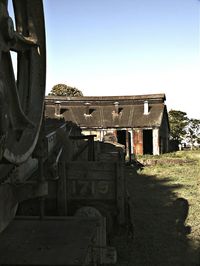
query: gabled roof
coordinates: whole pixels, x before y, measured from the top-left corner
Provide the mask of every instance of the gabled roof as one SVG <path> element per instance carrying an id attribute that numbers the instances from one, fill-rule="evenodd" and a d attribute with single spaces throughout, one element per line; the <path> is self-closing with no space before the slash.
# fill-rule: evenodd
<path id="1" fill-rule="evenodd" d="M 163 113 L 166 112 L 166 107 L 164 103 L 165 99 L 165 94 L 150 94 L 148 95 L 124 96 L 105 96 L 93 97 L 69 97 L 47 96 L 45 102 L 46 100 L 46 116 L 50 117 L 54 116 L 55 110 L 55 102 L 59 103 L 63 117 L 68 121 L 72 121 L 79 125 L 80 127 L 85 128 L 111 128 L 115 127 L 126 128 L 145 128 L 158 127 L 161 125 L 163 117 Z M 144 114 L 144 101 L 148 101 L 149 110 L 149 114 Z"/>

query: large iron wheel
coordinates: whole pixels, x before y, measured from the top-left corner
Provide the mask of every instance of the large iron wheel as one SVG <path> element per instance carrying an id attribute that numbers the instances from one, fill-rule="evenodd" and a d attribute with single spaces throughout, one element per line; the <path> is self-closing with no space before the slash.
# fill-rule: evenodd
<path id="1" fill-rule="evenodd" d="M 9 4 L 13 5 L 14 15 L 13 19 L 9 16 L 8 7 L 8 0 L 0 0 L 0 146 L 0 150 L 4 145 L 3 152 L 3 157 L 10 162 L 17 164 L 24 162 L 32 153 L 36 145 L 42 120 L 45 90 L 46 68 L 45 33 L 43 9 L 42 0 L 14 0 Z M 11 51 L 15 52 L 17 56 L 17 75 L 15 76 L 11 55 Z"/>

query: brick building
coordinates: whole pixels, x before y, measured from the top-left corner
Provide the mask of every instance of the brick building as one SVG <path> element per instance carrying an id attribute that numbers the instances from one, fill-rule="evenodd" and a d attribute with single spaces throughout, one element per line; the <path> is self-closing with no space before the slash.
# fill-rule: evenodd
<path id="1" fill-rule="evenodd" d="M 59 117 L 63 118 L 67 121 L 71 121 L 79 126 L 82 130 L 82 134 L 96 134 L 96 140 L 102 141 L 104 136 L 108 133 L 113 133 L 116 137 L 119 143 L 125 145 L 127 158 L 131 158 L 133 154 L 137 155 L 150 154 L 158 155 L 168 151 L 169 129 L 168 115 L 165 103 L 166 98 L 164 94 L 151 94 L 147 95 L 123 96 L 101 96 L 95 97 L 91 96 L 79 97 L 49 96 L 46 97 L 46 116 L 51 118 L 55 117 Z"/>

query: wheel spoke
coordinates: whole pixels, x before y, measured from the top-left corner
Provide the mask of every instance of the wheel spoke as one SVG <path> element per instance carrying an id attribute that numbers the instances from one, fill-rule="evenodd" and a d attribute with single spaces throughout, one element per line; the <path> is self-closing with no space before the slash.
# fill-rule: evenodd
<path id="1" fill-rule="evenodd" d="M 29 1 L 25 0 L 13 0 L 14 11 L 15 13 L 16 24 L 15 41 L 11 48 L 11 50 L 18 52 L 24 51 L 38 45 L 37 44 L 37 37 L 35 33 L 34 24 L 32 22 L 30 17 L 28 18 Z"/>
<path id="2" fill-rule="evenodd" d="M 5 6 L 6 8 L 8 5 L 8 0 L 1 0 L 1 1 Z"/>
<path id="3" fill-rule="evenodd" d="M 12 62 L 11 58 L 10 53 L 3 53 L 1 62 L 3 66 L 3 71 L 2 75 L 4 80 L 4 83 L 6 88 L 5 95 L 8 102 L 9 110 L 10 111 L 9 116 L 11 124 L 13 130 L 24 130 L 28 125 L 32 125 L 31 121 L 27 118 L 22 109 L 20 101 L 18 94 L 15 78 L 14 73 Z"/>
<path id="4" fill-rule="evenodd" d="M 45 89 L 46 57 L 45 37 L 42 0 L 12 0 L 16 30 L 12 19 L 8 13 L 8 0 L 0 0 L 0 87 L 0 92 L 2 89 L 2 97 L 6 99 L 3 101 L 2 110 L 5 110 L 7 126 L 5 135 L 6 139 L 4 153 L 4 158 L 10 162 L 18 164 L 24 162 L 32 153 L 37 142 L 42 121 L 43 113 Z M 16 52 L 17 56 L 17 77 L 15 77 L 10 51 Z"/>

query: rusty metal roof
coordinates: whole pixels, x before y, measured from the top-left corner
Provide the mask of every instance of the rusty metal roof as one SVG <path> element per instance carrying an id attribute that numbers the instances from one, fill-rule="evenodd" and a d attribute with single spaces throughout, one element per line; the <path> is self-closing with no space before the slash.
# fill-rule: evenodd
<path id="1" fill-rule="evenodd" d="M 102 97 L 104 96 L 96 97 L 63 97 L 47 96 L 45 102 L 46 100 L 46 116 L 50 117 L 54 116 L 55 112 L 55 102 L 59 102 L 61 110 L 61 113 L 66 121 L 73 121 L 78 125 L 83 128 L 111 128 L 115 127 L 124 128 L 147 128 L 158 127 L 161 125 L 164 113 L 168 114 L 167 113 L 165 103 L 165 94 L 151 94 L 147 95 L 125 96 L 110 96 Z M 144 101 L 148 101 L 149 110 L 148 114 L 144 114 Z"/>

